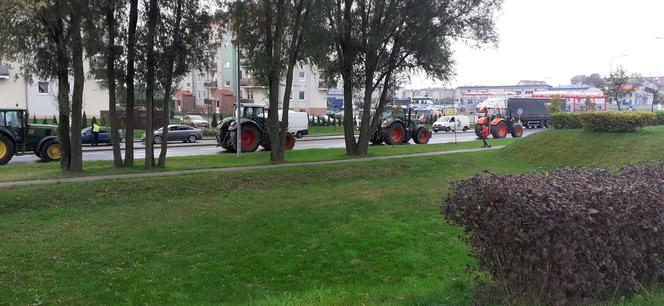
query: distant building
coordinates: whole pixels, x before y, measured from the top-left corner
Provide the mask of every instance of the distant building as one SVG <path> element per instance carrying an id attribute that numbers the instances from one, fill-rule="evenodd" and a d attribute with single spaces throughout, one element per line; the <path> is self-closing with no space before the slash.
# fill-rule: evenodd
<path id="1" fill-rule="evenodd" d="M 28 109 L 31 116 L 35 116 L 39 118 L 50 118 L 58 115 L 58 85 L 56 80 L 38 79 L 31 83 L 27 82 L 21 77 L 17 77 L 17 67 L 13 66 L 8 63 L 0 63 L 0 108 L 19 108 Z M 108 93 L 97 80 L 86 78 L 84 85 L 83 100 L 83 110 L 89 118 L 94 117 L 99 119 L 102 110 L 108 110 Z M 87 77 L 90 70 L 87 60 L 84 64 L 85 73 Z M 70 80 L 70 86 L 73 86 L 73 77 Z"/>
<path id="2" fill-rule="evenodd" d="M 492 86 L 466 86 L 458 87 L 457 89 L 459 97 L 458 99 L 457 106 L 462 112 L 473 113 L 475 112 L 475 106 L 489 98 L 494 97 L 527 96 L 538 92 L 550 90 L 552 87 L 544 82 L 536 81 L 521 81 L 516 85 Z"/>

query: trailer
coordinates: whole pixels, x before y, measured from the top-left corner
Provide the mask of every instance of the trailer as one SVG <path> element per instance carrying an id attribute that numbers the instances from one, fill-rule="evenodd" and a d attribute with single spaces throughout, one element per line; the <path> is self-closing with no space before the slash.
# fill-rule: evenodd
<path id="1" fill-rule="evenodd" d="M 512 116 L 526 128 L 547 128 L 548 126 L 549 115 L 545 104 L 550 103 L 550 99 L 517 98 L 509 98 L 507 101 L 507 108 Z"/>

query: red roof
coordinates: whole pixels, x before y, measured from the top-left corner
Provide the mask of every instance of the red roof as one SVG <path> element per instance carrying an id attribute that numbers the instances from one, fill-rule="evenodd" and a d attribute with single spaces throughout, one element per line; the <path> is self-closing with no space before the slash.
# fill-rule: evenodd
<path id="1" fill-rule="evenodd" d="M 213 94 L 213 96 L 233 96 L 233 94 L 230 90 L 226 89 L 217 89 Z"/>
<path id="2" fill-rule="evenodd" d="M 177 96 L 192 96 L 194 95 L 190 92 L 192 91 L 186 90 L 179 90 L 174 94 Z"/>

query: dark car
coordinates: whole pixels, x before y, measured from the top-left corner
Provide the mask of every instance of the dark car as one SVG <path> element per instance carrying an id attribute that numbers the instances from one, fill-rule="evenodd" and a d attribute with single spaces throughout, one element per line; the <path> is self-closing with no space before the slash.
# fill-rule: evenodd
<path id="1" fill-rule="evenodd" d="M 107 127 L 100 127 L 100 130 L 98 138 L 98 143 L 101 144 L 105 144 L 109 145 L 112 143 L 111 138 L 111 136 Z M 92 141 L 93 135 L 91 131 L 91 127 L 86 127 L 88 128 L 84 128 L 81 132 L 81 143 L 84 144 L 92 144 Z M 120 142 L 122 142 L 122 137 L 120 137 Z"/>
<path id="2" fill-rule="evenodd" d="M 202 130 L 190 126 L 184 125 L 169 125 L 168 137 L 168 141 L 180 141 L 193 143 L 197 141 L 202 139 Z M 162 139 L 162 127 L 154 132 L 154 143 L 161 143 Z M 144 133 L 140 141 L 145 141 L 145 135 Z"/>

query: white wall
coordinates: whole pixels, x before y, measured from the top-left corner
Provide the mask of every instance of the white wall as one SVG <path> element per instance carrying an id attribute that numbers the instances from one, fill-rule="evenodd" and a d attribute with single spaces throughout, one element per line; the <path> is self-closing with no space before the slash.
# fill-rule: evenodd
<path id="1" fill-rule="evenodd" d="M 12 74 L 9 79 L 0 79 L 0 108 L 16 108 L 17 103 L 19 108 L 26 108 L 25 103 L 26 99 L 25 94 L 25 82 L 21 79 L 16 80 Z"/>

